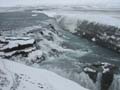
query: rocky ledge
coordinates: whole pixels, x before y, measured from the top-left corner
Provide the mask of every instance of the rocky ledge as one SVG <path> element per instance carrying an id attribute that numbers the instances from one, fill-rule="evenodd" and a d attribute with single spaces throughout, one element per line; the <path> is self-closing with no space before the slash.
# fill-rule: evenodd
<path id="1" fill-rule="evenodd" d="M 28 53 L 34 50 L 35 50 L 34 43 L 35 45 L 35 40 L 30 38 L 31 37 L 1 37 L 0 40 L 2 42 L 4 42 L 0 44 L 1 45 L 0 50 L 0 56 L 7 58 L 9 58 L 13 56 L 15 56 L 19 54 L 24 55 L 22 56 L 27 56 Z"/>
<path id="2" fill-rule="evenodd" d="M 97 44 L 101 46 L 106 47 L 115 51 L 119 53 L 120 53 L 120 28 L 116 27 L 117 26 L 106 25 L 94 22 L 90 22 L 85 20 L 84 21 L 80 21 L 78 24 L 76 29 L 75 30 L 76 32 L 74 34 L 85 38 L 96 43 Z"/>
<path id="3" fill-rule="evenodd" d="M 117 74 L 118 67 L 112 64 L 106 63 L 92 63 L 94 64 L 89 64 L 84 67 L 84 71 L 87 75 L 88 73 L 88 75 L 93 81 L 95 84 L 98 80 L 99 77 L 99 81 L 101 89 L 99 90 L 109 90 L 110 86 L 111 86 L 113 81 L 114 81 L 114 76 L 116 72 Z"/>

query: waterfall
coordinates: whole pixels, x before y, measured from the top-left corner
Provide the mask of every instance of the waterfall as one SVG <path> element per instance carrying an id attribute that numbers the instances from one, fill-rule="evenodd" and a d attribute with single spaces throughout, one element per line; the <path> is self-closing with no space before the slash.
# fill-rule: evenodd
<path id="1" fill-rule="evenodd" d="M 114 78 L 109 90 L 120 90 L 120 75 L 114 75 Z"/>
<path id="2" fill-rule="evenodd" d="M 79 78 L 80 82 L 80 84 L 86 88 L 89 88 L 91 90 L 101 90 L 101 85 L 102 73 L 99 73 L 97 74 L 96 83 L 93 82 L 92 79 L 90 79 L 88 75 L 84 73 L 81 73 L 80 76 L 82 78 Z M 114 75 L 113 81 L 109 89 L 110 90 L 120 90 L 120 75 Z"/>
<path id="3" fill-rule="evenodd" d="M 96 80 L 96 84 L 97 90 L 101 90 L 101 83 L 102 73 L 98 73 L 97 76 Z"/>
<path id="4" fill-rule="evenodd" d="M 86 88 L 89 88 L 91 90 L 97 90 L 97 87 L 93 81 L 86 73 L 82 72 L 83 73 L 80 73 L 79 79 L 79 83 Z"/>

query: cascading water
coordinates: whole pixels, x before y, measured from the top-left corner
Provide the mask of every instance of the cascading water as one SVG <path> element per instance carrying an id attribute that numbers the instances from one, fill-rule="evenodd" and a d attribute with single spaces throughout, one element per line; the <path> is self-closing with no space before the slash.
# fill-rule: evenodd
<path id="1" fill-rule="evenodd" d="M 114 78 L 109 90 L 120 90 L 120 75 L 116 75 L 115 73 Z"/>
<path id="2" fill-rule="evenodd" d="M 81 73 L 79 76 L 79 84 L 85 87 L 85 88 L 89 88 L 91 90 L 107 90 L 105 89 L 101 89 L 103 88 L 105 87 L 101 87 L 102 73 L 98 73 L 97 76 L 95 84 L 92 79 L 86 74 L 85 73 Z M 120 85 L 119 87 L 120 83 L 120 75 L 117 75 L 115 74 L 112 82 L 111 85 L 110 85 L 108 90 L 120 90 Z"/>
<path id="3" fill-rule="evenodd" d="M 101 83 L 102 73 L 98 73 L 97 76 L 96 83 L 95 84 L 97 88 L 96 90 L 101 90 Z"/>
<path id="4" fill-rule="evenodd" d="M 97 90 L 97 87 L 94 83 L 92 79 L 90 79 L 90 77 L 86 74 L 82 72 L 79 76 L 79 83 L 86 88 L 89 88 L 91 90 Z"/>
<path id="5" fill-rule="evenodd" d="M 63 30 L 67 30 L 71 32 L 71 33 L 77 35 L 75 36 L 84 37 L 89 40 L 96 43 L 101 46 L 103 46 L 107 48 L 109 48 L 119 53 L 120 47 L 119 48 L 119 44 L 118 42 L 120 41 L 117 41 L 119 37 L 118 35 L 120 30 L 118 27 L 116 27 L 109 25 L 100 24 L 95 22 L 91 22 L 83 20 L 82 21 L 78 19 L 74 19 L 70 17 L 71 18 L 68 18 L 64 16 L 60 16 L 56 17 L 56 20 L 59 25 Z M 114 70 L 111 69 L 109 74 L 109 71 L 108 74 L 106 71 L 104 74 L 104 69 L 103 72 L 100 72 L 98 71 L 95 83 L 94 80 L 89 77 L 91 76 L 87 73 L 86 75 L 86 73 L 82 73 L 78 76 L 77 80 L 73 80 L 77 82 L 86 88 L 89 88 L 91 90 L 120 90 L 120 75 L 115 75 L 114 72 L 115 74 Z M 113 63 L 114 62 L 110 62 L 110 57 L 108 57 L 109 59 L 108 61 L 106 60 L 104 61 L 103 59 L 103 62 L 107 62 Z M 119 63 L 114 63 L 115 65 L 119 65 Z M 103 58 L 101 58 L 100 57 L 101 63 Z M 102 56 L 105 57 L 105 56 L 106 55 Z M 96 52 L 95 53 L 97 56 Z M 86 62 L 88 62 L 87 60 Z M 106 68 L 105 72 L 106 70 L 107 70 Z M 97 58 L 96 59 L 97 61 Z"/>

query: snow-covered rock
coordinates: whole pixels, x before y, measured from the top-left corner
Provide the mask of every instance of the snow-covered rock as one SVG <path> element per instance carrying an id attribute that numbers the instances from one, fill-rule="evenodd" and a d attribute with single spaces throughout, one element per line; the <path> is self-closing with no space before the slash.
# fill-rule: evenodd
<path id="1" fill-rule="evenodd" d="M 34 51 L 30 53 L 29 54 L 27 58 L 28 62 L 29 63 L 33 63 L 31 64 L 37 63 L 38 64 L 45 60 L 46 58 L 42 52 L 41 50 L 37 50 L 35 51 Z"/>
<path id="2" fill-rule="evenodd" d="M 24 48 L 26 48 L 24 46 L 28 45 L 29 48 L 29 45 L 33 45 L 35 43 L 35 40 L 34 39 L 31 39 L 27 37 L 5 37 L 5 42 L 8 42 L 8 44 L 3 47 L 3 48 L 0 49 L 1 51 L 8 52 L 12 51 L 12 49 L 16 48 L 17 51 L 17 48 L 18 48 L 18 50 L 22 48 L 23 45 Z M 21 48 L 20 48 L 21 45 Z M 19 48 L 18 47 L 19 47 Z M 13 50 L 14 51 L 14 50 Z"/>
<path id="3" fill-rule="evenodd" d="M 10 61 L 3 59 L 0 58 L 0 89 L 3 90 L 89 90 L 87 89 L 86 89 L 74 82 L 70 80 L 68 80 L 54 73 L 43 69 L 39 69 L 30 67 Z"/>
<path id="4" fill-rule="evenodd" d="M 95 72 L 97 71 L 87 67 L 83 69 L 85 70 L 83 71 L 88 72 Z"/>
<path id="5" fill-rule="evenodd" d="M 4 37 L 4 43 L 0 43 L 3 44 L 1 48 L 0 49 L 0 56 L 4 57 L 9 58 L 13 56 L 20 55 L 18 54 L 26 55 L 28 55 L 26 54 L 34 50 L 35 50 L 34 43 L 35 45 L 35 40 L 30 38 L 31 37 Z M 5 43 L 6 42 L 8 43 Z"/>
<path id="6" fill-rule="evenodd" d="M 101 89 L 99 90 L 110 90 L 108 89 L 112 86 L 111 85 L 114 81 L 114 76 L 116 72 L 117 69 L 118 71 L 118 67 L 112 64 L 106 63 L 94 63 L 96 64 L 91 64 L 87 66 L 84 68 L 84 72 L 88 74 L 91 79 L 92 79 L 95 84 L 98 83 L 99 83 Z M 99 81 L 97 78 L 99 77 L 99 76 L 100 75 Z"/>

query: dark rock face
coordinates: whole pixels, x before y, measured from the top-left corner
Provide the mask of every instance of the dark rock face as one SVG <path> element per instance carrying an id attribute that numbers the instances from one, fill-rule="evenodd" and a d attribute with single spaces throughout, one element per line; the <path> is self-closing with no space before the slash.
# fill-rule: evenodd
<path id="1" fill-rule="evenodd" d="M 109 71 L 105 72 L 103 72 L 101 82 L 101 90 L 108 90 L 112 83 L 113 82 L 114 74 L 117 69 L 117 67 L 113 65 L 108 65 L 103 68 L 106 68 L 104 69 L 109 68 Z"/>
<path id="2" fill-rule="evenodd" d="M 108 90 L 111 85 L 111 84 L 113 80 L 114 73 L 110 72 L 106 72 L 108 73 L 104 73 L 102 74 L 101 85 L 101 90 Z"/>
<path id="3" fill-rule="evenodd" d="M 101 45 L 101 46 L 109 48 L 119 53 L 120 51 L 120 28 L 114 26 L 106 25 L 101 24 L 92 22 L 85 21 L 81 21 L 81 23 L 79 23 L 76 29 L 76 31 L 75 35 L 81 36 L 82 37 L 87 38 L 87 39 L 92 41 L 99 45 Z"/>
<path id="4" fill-rule="evenodd" d="M 49 51 L 49 56 L 59 57 L 58 56 L 62 53 L 60 52 L 56 49 L 51 49 L 50 53 Z"/>
<path id="5" fill-rule="evenodd" d="M 18 47 L 6 48 L 1 51 L 6 52 L 11 52 L 17 50 L 19 50 L 31 47 L 33 46 L 33 44 L 29 44 L 25 43 L 27 44 L 21 45 L 16 46 Z"/>
<path id="6" fill-rule="evenodd" d="M 95 84 L 97 77 L 97 72 L 93 72 L 87 71 L 86 72 L 93 81 Z"/>
<path id="7" fill-rule="evenodd" d="M 84 68 L 84 72 L 88 74 L 89 76 L 93 81 L 95 84 L 97 81 L 96 82 L 98 73 L 101 73 L 102 75 L 100 82 L 101 84 L 101 90 L 109 90 L 110 87 L 113 81 L 114 75 L 116 71 L 118 68 L 117 66 L 107 63 L 97 63 L 89 65 L 85 67 Z"/>
<path id="8" fill-rule="evenodd" d="M 45 60 L 45 56 L 40 56 L 42 57 L 38 57 L 34 60 L 32 60 L 30 61 L 34 64 L 35 63 L 40 63 Z"/>

